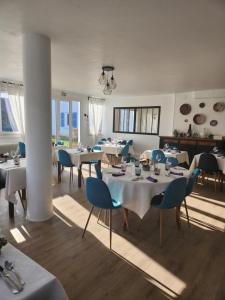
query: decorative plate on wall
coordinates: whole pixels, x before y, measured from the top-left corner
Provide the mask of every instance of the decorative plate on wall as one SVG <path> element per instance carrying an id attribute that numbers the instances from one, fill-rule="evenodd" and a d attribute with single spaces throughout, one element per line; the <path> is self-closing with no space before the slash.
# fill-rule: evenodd
<path id="1" fill-rule="evenodd" d="M 204 108 L 205 107 L 205 103 L 203 102 L 202 101 L 199 105 L 200 108 Z"/>
<path id="2" fill-rule="evenodd" d="M 196 114 L 195 116 L 194 114 L 193 120 L 195 124 L 199 125 L 204 124 L 206 120 L 206 116 L 202 114 Z"/>
<path id="3" fill-rule="evenodd" d="M 187 104 L 183 104 L 180 106 L 180 110 L 181 114 L 186 115 L 188 115 L 191 111 L 191 105 L 186 103 Z"/>
<path id="4" fill-rule="evenodd" d="M 211 120 L 210 122 L 210 126 L 214 126 L 213 127 L 217 125 L 218 123 L 218 121 L 216 120 Z"/>
<path id="5" fill-rule="evenodd" d="M 225 108 L 225 103 L 223 102 L 218 102 L 216 103 L 215 103 L 213 107 L 214 111 L 218 112 L 222 112 Z"/>

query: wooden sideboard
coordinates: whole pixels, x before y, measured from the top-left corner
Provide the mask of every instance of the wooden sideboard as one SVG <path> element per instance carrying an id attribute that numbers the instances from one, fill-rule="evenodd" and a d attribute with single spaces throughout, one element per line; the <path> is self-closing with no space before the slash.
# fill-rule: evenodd
<path id="1" fill-rule="evenodd" d="M 219 140 L 200 138 L 193 138 L 183 137 L 185 138 L 178 137 L 180 138 L 169 136 L 160 136 L 160 143 L 159 148 L 163 148 L 166 143 L 170 145 L 171 146 L 177 147 L 177 149 L 183 151 L 187 151 L 189 155 L 190 163 L 195 155 L 204 152 L 208 152 L 212 151 L 213 147 L 217 147 L 222 150 L 225 150 L 225 140 Z"/>

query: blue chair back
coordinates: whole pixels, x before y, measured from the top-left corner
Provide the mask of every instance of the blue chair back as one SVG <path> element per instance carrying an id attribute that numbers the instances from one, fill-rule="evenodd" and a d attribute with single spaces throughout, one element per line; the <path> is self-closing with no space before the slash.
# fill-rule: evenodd
<path id="1" fill-rule="evenodd" d="M 94 152 L 98 152 L 102 150 L 100 145 L 96 145 L 94 146 L 93 146 L 91 151 Z"/>
<path id="2" fill-rule="evenodd" d="M 200 169 L 199 168 L 195 168 L 192 172 L 192 175 L 194 175 L 196 179 L 197 179 L 197 178 L 200 174 Z"/>
<path id="3" fill-rule="evenodd" d="M 178 165 L 179 163 L 177 159 L 178 158 L 172 157 L 167 157 L 166 160 L 166 162 L 170 163 L 172 167 L 174 167 Z"/>
<path id="4" fill-rule="evenodd" d="M 207 172 L 214 172 L 218 171 L 218 165 L 216 157 L 212 154 L 210 153 L 202 153 L 199 160 L 198 168 L 199 168 Z"/>
<path id="5" fill-rule="evenodd" d="M 96 143 L 99 145 L 104 145 L 105 143 L 106 142 L 101 140 Z"/>
<path id="6" fill-rule="evenodd" d="M 186 186 L 186 182 L 187 182 L 185 177 L 181 177 L 174 180 L 169 184 L 165 192 L 161 203 L 159 207 L 160 208 L 165 209 L 169 209 L 174 208 L 181 204 L 181 203 L 185 198 Z"/>
<path id="7" fill-rule="evenodd" d="M 131 146 L 127 143 L 123 148 L 120 154 L 123 158 L 127 160 L 128 163 L 129 161 L 128 162 L 129 158 L 129 146 Z"/>
<path id="8" fill-rule="evenodd" d="M 26 148 L 25 143 L 21 142 L 19 142 L 18 145 L 19 149 L 19 153 L 21 156 L 21 157 L 25 158 L 26 156 Z"/>
<path id="9" fill-rule="evenodd" d="M 193 190 L 194 185 L 196 182 L 197 178 L 200 174 L 200 170 L 197 168 L 195 168 L 192 173 L 189 179 L 188 180 L 186 187 L 186 190 L 185 195 L 187 196 L 191 194 Z"/>
<path id="10" fill-rule="evenodd" d="M 69 154 L 69 153 L 64 150 L 60 149 L 58 152 L 59 160 L 60 164 L 65 167 L 72 167 L 73 165 L 72 160 L 71 162 L 71 158 Z"/>
<path id="11" fill-rule="evenodd" d="M 88 177 L 86 181 L 86 193 L 88 201 L 94 206 L 100 208 L 105 209 L 109 209 L 113 208 L 112 200 L 110 192 L 105 182 L 100 179 L 95 178 L 91 177 Z"/>
<path id="12" fill-rule="evenodd" d="M 133 144 L 133 140 L 129 140 L 128 139 L 127 144 L 129 144 L 129 146 L 132 146 Z"/>
<path id="13" fill-rule="evenodd" d="M 166 158 L 164 152 L 159 149 L 154 149 L 152 152 L 151 159 L 155 161 L 159 161 L 160 163 L 164 163 L 166 162 Z"/>
<path id="14" fill-rule="evenodd" d="M 102 174 L 99 164 L 94 164 L 95 169 L 97 178 L 101 180 L 102 180 Z"/>

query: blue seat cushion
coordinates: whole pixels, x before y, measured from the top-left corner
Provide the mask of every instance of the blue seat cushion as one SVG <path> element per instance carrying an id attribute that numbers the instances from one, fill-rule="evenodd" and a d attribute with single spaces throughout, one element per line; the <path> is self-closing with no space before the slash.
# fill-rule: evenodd
<path id="1" fill-rule="evenodd" d="M 162 201 L 164 195 L 163 194 L 159 194 L 153 197 L 151 202 L 151 206 L 155 207 L 159 207 Z"/>

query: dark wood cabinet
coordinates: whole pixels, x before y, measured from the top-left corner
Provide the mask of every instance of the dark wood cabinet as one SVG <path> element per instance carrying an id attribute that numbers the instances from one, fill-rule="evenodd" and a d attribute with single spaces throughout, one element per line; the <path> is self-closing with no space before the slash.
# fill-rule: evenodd
<path id="1" fill-rule="evenodd" d="M 163 148 L 166 143 L 170 145 L 170 146 L 177 147 L 177 149 L 183 151 L 187 151 L 189 155 L 190 162 L 191 162 L 195 154 L 198 154 L 204 152 L 210 152 L 215 147 L 217 147 L 222 150 L 225 150 L 225 140 L 219 140 L 200 138 L 183 138 L 179 137 L 179 138 L 167 136 L 160 136 L 160 148 Z"/>

